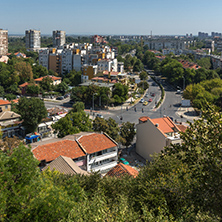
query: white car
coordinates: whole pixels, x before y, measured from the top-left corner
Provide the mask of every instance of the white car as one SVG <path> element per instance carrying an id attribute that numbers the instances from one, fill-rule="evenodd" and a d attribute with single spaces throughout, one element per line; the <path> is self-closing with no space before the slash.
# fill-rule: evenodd
<path id="1" fill-rule="evenodd" d="M 140 103 L 144 103 L 145 99 L 144 101 L 143 97 L 140 101 Z"/>

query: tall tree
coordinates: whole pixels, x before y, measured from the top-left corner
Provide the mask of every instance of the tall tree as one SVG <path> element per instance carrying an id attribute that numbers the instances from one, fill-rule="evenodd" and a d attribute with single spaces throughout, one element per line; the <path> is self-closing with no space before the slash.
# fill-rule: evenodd
<path id="1" fill-rule="evenodd" d="M 23 125 L 25 126 L 26 130 L 27 133 L 35 131 L 38 125 L 42 120 L 44 118 L 47 116 L 47 111 L 43 101 L 38 98 L 29 98 L 24 97 L 20 98 L 19 102 L 16 108 L 19 114 L 21 115 L 21 119 L 23 119 L 24 120 Z"/>

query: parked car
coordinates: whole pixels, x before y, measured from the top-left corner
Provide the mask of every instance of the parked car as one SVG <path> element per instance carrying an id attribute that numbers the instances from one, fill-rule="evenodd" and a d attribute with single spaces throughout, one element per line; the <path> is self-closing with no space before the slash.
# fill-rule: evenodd
<path id="1" fill-rule="evenodd" d="M 65 97 L 63 98 L 66 98 L 70 96 L 67 94 L 63 96 Z"/>
<path id="2" fill-rule="evenodd" d="M 99 114 L 97 114 L 96 117 L 103 118 L 104 118 L 103 115 Z"/>
<path id="3" fill-rule="evenodd" d="M 57 96 L 56 100 L 63 100 L 65 98 L 62 96 L 58 97 Z"/>
<path id="4" fill-rule="evenodd" d="M 152 98 L 151 97 L 148 101 L 148 102 L 152 102 Z"/>
<path id="5" fill-rule="evenodd" d="M 144 103 L 145 99 L 144 101 L 143 97 L 140 101 L 140 103 Z"/>
<path id="6" fill-rule="evenodd" d="M 146 101 L 145 100 L 143 104 L 144 106 L 148 105 L 148 102 Z"/>
<path id="7" fill-rule="evenodd" d="M 120 162 L 121 162 L 126 165 L 129 165 L 129 162 L 123 158 L 120 158 Z"/>
<path id="8" fill-rule="evenodd" d="M 155 93 L 152 93 L 151 96 L 154 97 L 155 95 Z"/>

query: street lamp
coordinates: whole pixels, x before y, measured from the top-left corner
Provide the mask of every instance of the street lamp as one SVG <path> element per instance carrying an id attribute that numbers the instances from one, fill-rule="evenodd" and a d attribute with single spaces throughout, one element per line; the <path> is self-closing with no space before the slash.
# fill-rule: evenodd
<path id="1" fill-rule="evenodd" d="M 93 93 L 92 101 L 92 105 L 93 117 L 94 115 L 94 95 L 97 95 L 97 93 Z"/>

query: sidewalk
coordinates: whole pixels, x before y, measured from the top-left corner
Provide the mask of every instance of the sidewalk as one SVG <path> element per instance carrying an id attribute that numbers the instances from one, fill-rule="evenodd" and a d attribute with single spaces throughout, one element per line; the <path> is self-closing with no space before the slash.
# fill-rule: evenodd
<path id="1" fill-rule="evenodd" d="M 193 120 L 197 120 L 199 119 L 199 115 L 196 112 L 193 107 L 180 107 L 177 111 L 176 113 L 179 117 L 180 118 L 183 119 L 184 118 L 188 120 L 189 121 L 193 122 Z M 182 115 L 184 117 L 182 118 L 181 117 Z"/>
<path id="2" fill-rule="evenodd" d="M 114 107 L 109 106 L 108 109 L 109 110 L 121 110 L 121 108 L 122 106 L 122 109 L 126 109 L 126 107 L 130 108 L 135 105 L 139 103 L 140 99 L 144 97 L 148 91 L 149 89 L 149 88 L 145 90 L 143 95 L 136 99 L 135 99 L 131 97 L 122 104 L 122 105 Z M 132 102 L 134 103 L 131 103 Z"/>

